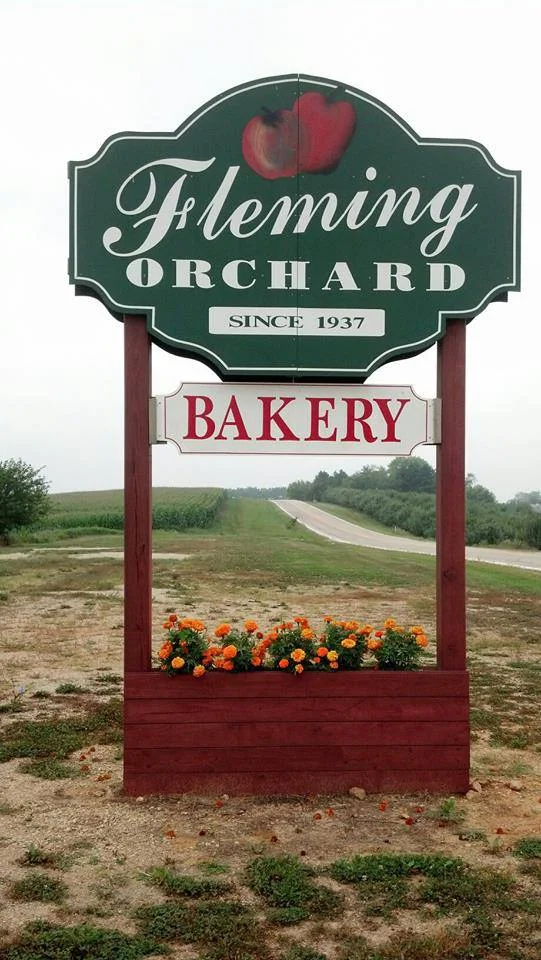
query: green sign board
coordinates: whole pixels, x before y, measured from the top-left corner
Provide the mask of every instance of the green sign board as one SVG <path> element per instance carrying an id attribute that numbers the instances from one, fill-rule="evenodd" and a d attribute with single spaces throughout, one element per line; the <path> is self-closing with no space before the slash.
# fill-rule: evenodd
<path id="1" fill-rule="evenodd" d="M 325 79 L 295 74 L 258 80 L 228 91 L 203 106 L 173 133 L 122 133 L 111 137 L 91 160 L 70 163 L 71 211 L 70 279 L 79 292 L 96 296 L 116 315 L 146 314 L 152 340 L 175 354 L 196 357 L 209 365 L 225 380 L 360 380 L 389 360 L 421 352 L 444 335 L 447 316 L 474 317 L 492 300 L 519 288 L 519 174 L 499 167 L 484 147 L 476 142 L 421 138 L 389 108 L 363 92 Z"/>

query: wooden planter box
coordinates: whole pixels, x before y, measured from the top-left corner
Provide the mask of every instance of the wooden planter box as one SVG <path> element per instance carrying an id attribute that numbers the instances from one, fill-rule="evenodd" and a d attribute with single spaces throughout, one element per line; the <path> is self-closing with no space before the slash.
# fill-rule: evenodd
<path id="1" fill-rule="evenodd" d="M 190 676 L 171 677 L 160 671 L 128 672 L 125 682 L 125 730 L 124 785 L 127 794 L 296 794 L 343 793 L 356 784 L 371 792 L 466 792 L 469 782 L 469 692 L 467 672 L 427 669 L 412 673 L 364 671 L 335 674 L 315 673 L 298 676 L 273 672 L 242 674 L 213 673 L 197 680 Z"/>

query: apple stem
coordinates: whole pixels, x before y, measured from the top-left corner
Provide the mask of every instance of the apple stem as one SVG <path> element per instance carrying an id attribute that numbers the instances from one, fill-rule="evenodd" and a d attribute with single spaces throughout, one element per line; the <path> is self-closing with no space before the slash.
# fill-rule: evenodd
<path id="1" fill-rule="evenodd" d="M 280 116 L 279 111 L 274 111 L 267 107 L 263 105 L 261 108 L 262 112 L 262 118 L 264 123 L 271 126 L 275 126 L 279 124 L 280 120 Z"/>

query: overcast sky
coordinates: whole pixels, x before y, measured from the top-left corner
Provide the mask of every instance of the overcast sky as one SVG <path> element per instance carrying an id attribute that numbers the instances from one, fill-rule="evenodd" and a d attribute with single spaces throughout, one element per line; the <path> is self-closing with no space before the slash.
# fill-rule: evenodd
<path id="1" fill-rule="evenodd" d="M 98 301 L 76 297 L 67 279 L 68 229 L 67 161 L 89 158 L 109 135 L 122 130 L 172 131 L 198 106 L 230 87 L 255 78 L 297 71 L 347 82 L 386 103 L 424 137 L 477 139 L 502 166 L 523 171 L 522 232 L 522 293 L 510 293 L 508 304 L 493 304 L 468 326 L 467 418 L 467 469 L 504 500 L 519 490 L 541 489 L 541 339 L 538 300 L 541 200 L 539 114 L 539 0 L 426 0 L 332 0 L 275 0 L 267 4 L 253 0 L 176 0 L 99 0 L 50 3 L 39 0 L 3 0 L 0 14 L 3 147 L 0 156 L 0 272 L 3 298 L 0 347 L 0 460 L 18 457 L 44 469 L 53 492 L 122 487 L 123 346 L 121 326 Z M 155 485 L 274 485 L 314 476 L 318 469 L 356 471 L 366 462 L 386 463 L 380 458 L 183 456 L 171 445 L 154 450 Z M 421 396 L 435 396 L 435 348 L 413 359 L 384 366 L 368 382 L 411 383 Z M 208 367 L 153 348 L 153 392 L 172 393 L 182 380 L 217 380 Z M 434 461 L 430 447 L 415 451 Z"/>

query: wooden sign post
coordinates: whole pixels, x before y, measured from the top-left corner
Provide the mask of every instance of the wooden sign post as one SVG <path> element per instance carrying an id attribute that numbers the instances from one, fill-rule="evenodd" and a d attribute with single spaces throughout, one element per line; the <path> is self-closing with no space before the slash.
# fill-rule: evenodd
<path id="1" fill-rule="evenodd" d="M 98 297 L 125 326 L 125 788 L 128 793 L 185 792 L 276 793 L 340 792 L 359 782 L 369 790 L 465 791 L 469 781 L 469 701 L 465 638 L 465 325 L 491 302 L 519 288 L 519 172 L 502 169 L 480 143 L 422 138 L 387 106 L 355 87 L 298 73 L 252 81 L 216 96 L 171 133 L 120 133 L 109 138 L 92 158 L 70 164 L 70 278 L 78 293 Z M 236 674 L 210 670 L 201 683 L 185 672 L 172 677 L 152 668 L 152 494 L 149 404 L 151 393 L 151 342 L 177 355 L 202 360 L 234 391 L 230 396 L 210 388 L 190 397 L 189 429 L 178 429 L 185 411 L 183 390 L 164 399 L 163 437 L 185 452 L 197 452 L 198 442 L 260 443 L 297 453 L 368 453 L 370 445 L 385 455 L 406 454 L 419 442 L 437 442 L 437 667 L 411 672 L 305 672 L 301 679 L 277 670 Z M 432 415 L 438 404 L 415 397 L 413 389 L 367 386 L 364 398 L 357 393 L 371 373 L 391 360 L 416 355 L 437 342 L 438 398 L 441 402 L 441 443 Z M 260 385 L 255 400 L 245 384 Z"/>

